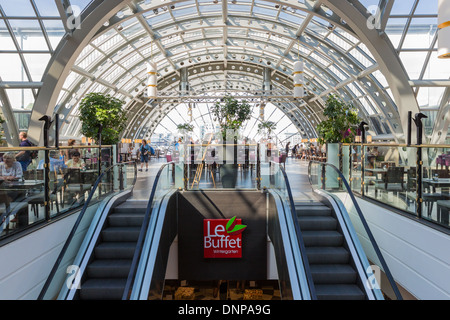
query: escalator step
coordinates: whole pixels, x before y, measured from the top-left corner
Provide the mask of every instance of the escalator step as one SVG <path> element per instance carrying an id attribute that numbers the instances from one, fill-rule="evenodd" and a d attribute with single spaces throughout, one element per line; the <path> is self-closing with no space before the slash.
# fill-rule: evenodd
<path id="1" fill-rule="evenodd" d="M 311 215 L 318 216 L 316 215 L 325 216 L 330 216 L 332 211 L 329 207 L 322 205 L 311 205 L 297 206 L 296 204 L 295 209 L 298 217 L 299 216 L 306 216 Z"/>
<path id="2" fill-rule="evenodd" d="M 342 247 L 307 247 L 306 250 L 308 261 L 311 265 L 316 264 L 345 264 L 349 262 L 350 255 L 348 251 Z"/>
<path id="3" fill-rule="evenodd" d="M 299 224 L 302 231 L 313 230 L 336 230 L 337 226 L 337 221 L 334 217 L 330 216 L 302 216 L 298 217 Z"/>
<path id="4" fill-rule="evenodd" d="M 85 300 L 121 300 L 127 279 L 125 278 L 123 279 L 90 279 L 81 285 L 80 295 L 80 299 Z"/>
<path id="5" fill-rule="evenodd" d="M 337 284 L 331 285 L 319 284 L 315 286 L 317 298 L 320 300 L 365 300 L 365 295 L 357 285 Z"/>
<path id="6" fill-rule="evenodd" d="M 133 241 L 135 242 L 138 240 L 141 227 L 111 227 L 102 231 L 102 237 L 103 241 L 114 242 L 129 242 Z"/>
<path id="7" fill-rule="evenodd" d="M 136 213 L 132 212 L 134 213 L 118 213 L 110 214 L 108 217 L 108 221 L 110 226 L 113 227 L 118 227 L 137 226 L 141 226 L 143 222 L 145 214 L 141 213 Z"/>
<path id="8" fill-rule="evenodd" d="M 128 259 L 102 259 L 98 260 L 95 260 L 88 265 L 87 270 L 87 274 L 89 278 L 127 278 L 129 273 L 132 261 Z"/>
<path id="9" fill-rule="evenodd" d="M 131 259 L 133 258 L 136 246 L 136 243 L 132 242 L 103 242 L 95 247 L 95 257 L 98 259 Z"/>
<path id="10" fill-rule="evenodd" d="M 311 231 L 307 230 L 302 232 L 304 243 L 306 247 L 315 246 L 325 246 L 329 247 L 334 246 L 342 246 L 343 244 L 344 238 L 342 234 L 336 231 L 318 230 Z"/>
<path id="11" fill-rule="evenodd" d="M 355 284 L 357 277 L 356 271 L 349 265 L 343 264 L 314 264 L 310 266 L 313 279 L 315 284 Z"/>

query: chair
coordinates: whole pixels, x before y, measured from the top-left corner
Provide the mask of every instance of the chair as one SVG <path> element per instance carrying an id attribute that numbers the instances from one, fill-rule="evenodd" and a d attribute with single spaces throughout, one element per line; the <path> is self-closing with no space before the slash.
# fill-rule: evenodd
<path id="1" fill-rule="evenodd" d="M 404 190 L 404 167 L 389 167 L 384 175 L 383 173 L 382 181 L 380 182 L 377 181 L 375 184 L 375 197 L 377 197 L 378 190 L 383 190 L 387 192 L 392 191 L 398 193 Z"/>
<path id="2" fill-rule="evenodd" d="M 80 170 L 81 169 L 69 169 L 65 175 L 64 178 L 64 191 L 66 191 L 71 195 L 78 200 L 80 200 L 82 195 L 84 195 L 85 192 L 90 190 L 92 186 L 91 184 L 85 183 L 83 181 L 82 174 Z"/>
<path id="3" fill-rule="evenodd" d="M 437 202 L 437 221 L 448 225 L 449 223 L 450 202 L 450 200 L 440 200 L 438 201 Z"/>

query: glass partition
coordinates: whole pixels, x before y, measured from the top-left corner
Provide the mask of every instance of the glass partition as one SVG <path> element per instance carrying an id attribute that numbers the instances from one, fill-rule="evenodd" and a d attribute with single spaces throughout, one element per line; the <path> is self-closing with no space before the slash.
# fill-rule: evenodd
<path id="1" fill-rule="evenodd" d="M 422 195 L 421 211 L 423 218 L 447 227 L 449 227 L 450 195 L 450 146 L 436 147 L 430 147 L 426 146 L 421 148 L 423 165 L 422 172 Z"/>
<path id="2" fill-rule="evenodd" d="M 39 222 L 44 222 L 56 216 L 77 208 L 81 208 L 100 172 L 111 165 L 113 160 L 111 146 L 102 146 L 102 166 L 99 168 L 99 146 L 78 146 L 77 147 L 45 148 L 41 147 L 13 148 L 0 148 L 0 239 L 20 231 Z M 108 192 L 112 189 L 106 184 L 102 184 L 103 192 Z M 46 153 L 48 154 L 48 162 L 45 161 Z"/>
<path id="3" fill-rule="evenodd" d="M 227 144 L 225 145 L 216 143 L 212 144 L 183 144 L 178 146 L 177 149 L 166 155 L 167 159 L 175 163 L 175 170 L 180 170 L 183 166 L 184 178 L 183 176 L 184 189 L 189 190 L 212 189 L 234 188 L 237 189 L 257 189 L 258 186 L 257 181 L 258 144 Z"/>
<path id="4" fill-rule="evenodd" d="M 344 177 L 348 180 L 352 192 L 366 198 L 374 200 L 420 218 L 450 229 L 449 215 L 450 207 L 450 145 L 422 145 L 374 144 L 344 144 L 342 155 Z M 313 183 L 316 183 L 314 175 L 312 175 Z M 348 177 L 344 172 L 349 172 Z"/>
<path id="5" fill-rule="evenodd" d="M 416 214 L 416 197 L 417 195 L 415 186 L 416 182 L 415 177 L 416 173 L 417 153 L 417 148 L 414 147 L 382 145 L 378 146 L 364 146 L 364 196 L 377 200 L 399 209 L 406 211 L 412 214 Z"/>

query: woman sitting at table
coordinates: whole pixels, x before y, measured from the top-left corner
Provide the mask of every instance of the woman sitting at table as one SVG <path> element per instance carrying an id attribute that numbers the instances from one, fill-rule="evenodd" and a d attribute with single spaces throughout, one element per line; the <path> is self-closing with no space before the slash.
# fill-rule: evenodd
<path id="1" fill-rule="evenodd" d="M 79 157 L 81 156 L 79 152 L 77 151 L 76 151 L 72 154 L 72 158 L 66 162 L 66 166 L 69 168 L 78 168 L 80 169 L 85 167 L 85 162 Z"/>
<path id="2" fill-rule="evenodd" d="M 21 164 L 15 160 L 15 156 L 13 152 L 9 152 L 3 155 L 3 157 L 4 162 L 0 164 L 0 180 L 5 180 L 9 181 L 22 179 L 23 173 Z"/>

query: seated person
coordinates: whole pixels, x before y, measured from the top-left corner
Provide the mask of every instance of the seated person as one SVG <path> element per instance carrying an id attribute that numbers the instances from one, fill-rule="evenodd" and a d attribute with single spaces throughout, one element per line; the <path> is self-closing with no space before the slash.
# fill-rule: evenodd
<path id="1" fill-rule="evenodd" d="M 61 168 L 62 169 L 67 167 L 63 160 L 59 158 L 59 154 L 58 151 L 54 150 L 52 150 L 49 155 L 50 157 L 50 171 L 55 171 L 59 172 Z M 43 169 L 44 167 L 44 160 L 41 160 L 38 165 L 37 169 Z"/>
<path id="2" fill-rule="evenodd" d="M 9 181 L 22 179 L 23 175 L 22 167 L 20 163 L 15 160 L 15 156 L 13 152 L 9 152 L 3 155 L 3 157 L 4 162 L 0 164 L 0 180 L 5 180 Z"/>
<path id="3" fill-rule="evenodd" d="M 69 168 L 76 168 L 80 169 L 85 167 L 85 161 L 80 158 L 81 156 L 79 152 L 77 151 L 76 151 L 72 154 L 72 158 L 66 162 L 66 166 Z"/>

